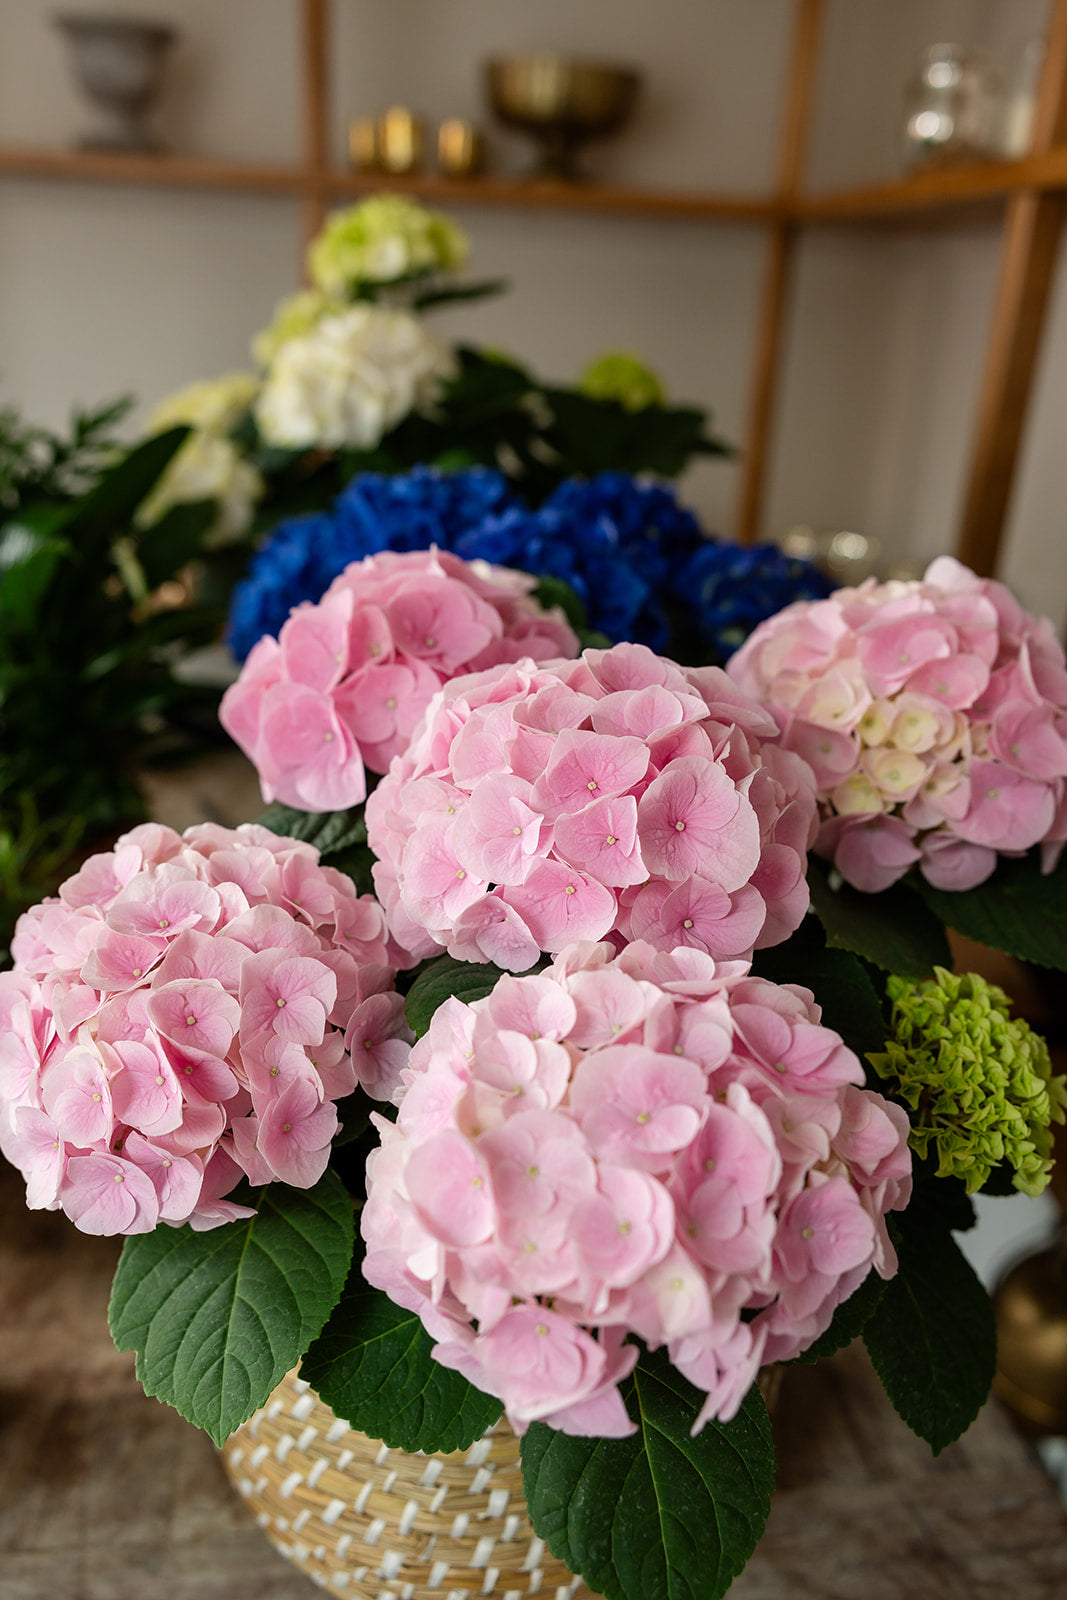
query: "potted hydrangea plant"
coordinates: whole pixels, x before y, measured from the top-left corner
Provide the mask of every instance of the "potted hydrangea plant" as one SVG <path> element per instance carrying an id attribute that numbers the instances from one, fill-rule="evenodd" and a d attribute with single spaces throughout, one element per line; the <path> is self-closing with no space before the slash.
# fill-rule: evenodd
<path id="1" fill-rule="evenodd" d="M 799 603 L 760 627 L 730 669 L 684 666 L 637 642 L 585 646 L 532 596 L 532 580 L 420 550 L 366 558 L 254 652 L 223 713 L 259 763 L 270 811 L 245 828 L 136 829 L 23 918 L 1 988 L 0 1143 L 26 1174 L 30 1204 L 63 1208 L 84 1231 L 126 1233 L 110 1317 L 146 1388 L 227 1445 L 232 1473 L 284 1550 L 337 1593 L 574 1592 L 578 1580 L 609 1597 L 721 1596 L 759 1540 L 774 1483 L 774 1447 L 757 1377 L 766 1365 L 816 1359 L 861 1334 L 894 1406 L 935 1451 L 965 1431 L 990 1390 L 995 1344 L 990 1304 L 952 1236 L 972 1222 L 971 1191 L 1040 1190 L 1067 1096 L 1043 1045 L 980 978 L 951 976 L 946 924 L 1067 969 L 1067 899 L 1059 856 L 1067 766 L 1067 669 L 1048 628 L 1018 609 L 1001 587 L 939 563 L 923 581 Z M 924 872 L 961 842 L 990 853 L 968 884 Z"/>

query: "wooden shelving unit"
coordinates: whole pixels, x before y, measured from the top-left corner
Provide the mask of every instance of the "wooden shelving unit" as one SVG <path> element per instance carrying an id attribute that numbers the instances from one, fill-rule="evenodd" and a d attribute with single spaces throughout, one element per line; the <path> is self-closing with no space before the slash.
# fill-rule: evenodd
<path id="1" fill-rule="evenodd" d="M 262 165 L 163 155 L 145 156 L 0 146 L 0 176 L 22 177 L 239 192 L 288 194 L 307 199 L 323 191 L 331 198 L 353 198 L 385 188 L 439 204 L 487 206 L 764 223 L 776 215 L 773 201 L 744 195 L 688 193 L 602 185 L 579 185 L 561 182 L 531 182 L 507 177 L 483 176 L 460 180 L 425 174 L 404 177 L 327 168 L 320 173 L 303 166 Z"/>
<path id="2" fill-rule="evenodd" d="M 754 345 L 736 536 L 746 541 L 759 537 L 797 241 L 807 227 L 934 225 L 975 206 L 1001 211 L 1001 270 L 989 337 L 957 553 L 981 573 L 993 572 L 1009 504 L 1067 202 L 1067 0 L 1053 0 L 1031 150 L 1024 159 L 921 172 L 899 180 L 819 193 L 803 188 L 803 170 L 818 68 L 820 32 L 828 0 L 794 0 L 794 34 L 783 94 L 775 186 L 769 195 L 678 192 L 592 184 L 536 183 L 491 175 L 456 181 L 427 173 L 402 178 L 340 170 L 330 163 L 329 0 L 301 0 L 302 152 L 293 164 L 262 164 L 165 155 L 156 157 L 0 146 L 0 176 L 287 196 L 301 202 L 305 238 L 317 230 L 331 203 L 387 188 L 439 204 L 638 216 L 754 226 L 766 231 L 764 278 Z"/>

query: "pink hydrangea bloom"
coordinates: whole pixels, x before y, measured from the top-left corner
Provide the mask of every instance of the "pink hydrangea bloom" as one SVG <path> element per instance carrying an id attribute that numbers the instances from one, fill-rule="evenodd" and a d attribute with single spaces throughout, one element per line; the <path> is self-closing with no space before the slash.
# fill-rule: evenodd
<path id="1" fill-rule="evenodd" d="M 723 963 L 684 945 L 669 953 L 637 941 L 618 953 L 604 943 L 569 946 L 543 974 L 501 978 L 484 1001 L 446 1000 L 403 1071 L 397 1123 L 375 1116 L 383 1144 L 368 1160 L 368 1199 L 362 1216 L 367 1280 L 419 1314 L 436 1341 L 434 1356 L 501 1400 L 518 1431 L 535 1419 L 572 1433 L 620 1436 L 633 1431 L 617 1385 L 637 1358 L 631 1332 L 668 1357 L 707 1397 L 695 1426 L 734 1415 L 762 1362 L 788 1359 L 812 1344 L 872 1267 L 886 1278 L 897 1268 L 884 1214 L 907 1204 L 912 1184 L 906 1113 L 862 1086 L 861 1063 L 821 1019 L 810 992 L 753 977 L 744 963 Z"/>
<path id="2" fill-rule="evenodd" d="M 147 824 L 124 836 L 112 852 L 95 856 L 50 899 L 21 917 L 13 942 L 14 970 L 0 974 L 0 1149 L 25 1175 L 31 1208 L 63 1209 L 84 1232 L 112 1234 L 150 1231 L 160 1222 L 210 1228 L 250 1212 L 225 1198 L 240 1178 L 309 1187 L 323 1174 L 338 1121 L 336 1103 L 360 1086 L 377 1099 L 389 1099 L 398 1086 L 411 1040 L 397 994 L 383 911 L 372 895 L 358 896 L 350 880 L 320 862 L 315 848 L 252 824 L 233 830 L 206 824 L 185 833 Z"/>
<path id="3" fill-rule="evenodd" d="M 546 611 L 532 597 L 534 578 L 432 548 L 428 551 L 384 552 L 351 564 L 335 579 L 319 602 L 294 608 L 276 640 L 265 635 L 252 650 L 236 683 L 224 694 L 219 713 L 224 727 L 257 766 L 265 799 L 316 812 L 351 807 L 366 798 L 366 768 L 380 774 L 405 746 L 440 683 L 457 674 L 529 656 L 538 661 L 575 654 L 579 643 L 559 607 Z"/>
<path id="4" fill-rule="evenodd" d="M 817 821 L 812 776 L 804 761 L 774 744 L 775 722 L 716 668 L 684 669 L 639 645 L 622 644 L 540 666 L 530 659 L 454 679 L 436 696 L 408 751 L 397 758 L 367 804 L 368 836 L 376 855 L 375 882 L 396 939 L 415 960 L 445 946 L 455 957 L 521 971 L 573 941 L 639 938 L 663 949 L 685 944 L 719 959 L 741 958 L 789 936 L 809 906 L 804 866 Z"/>
<path id="5" fill-rule="evenodd" d="M 816 846 L 852 885 L 867 892 L 885 889 L 915 865 L 935 887 L 962 891 L 983 882 L 995 868 L 998 854 L 1018 855 L 1041 843 L 1045 871 L 1055 866 L 1067 837 L 1067 658 L 1049 623 L 1023 611 L 1003 585 L 977 576 L 948 556 L 934 561 L 921 581 L 878 584 L 873 579 L 817 602 L 798 602 L 761 624 L 729 662 L 730 677 L 775 712 L 783 747 L 801 755 L 815 771 L 823 820 Z"/>

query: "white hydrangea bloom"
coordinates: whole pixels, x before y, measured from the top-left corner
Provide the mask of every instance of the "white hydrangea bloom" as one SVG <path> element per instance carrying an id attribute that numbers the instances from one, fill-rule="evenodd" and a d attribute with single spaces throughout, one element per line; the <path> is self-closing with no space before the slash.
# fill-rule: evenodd
<path id="1" fill-rule="evenodd" d="M 223 545 L 243 536 L 250 525 L 255 505 L 265 490 L 259 471 L 243 457 L 227 435 L 254 400 L 260 380 L 252 373 L 234 370 L 215 379 L 194 383 L 167 397 L 154 408 L 147 421 L 146 435 L 155 435 L 177 425 L 190 425 L 192 431 L 140 508 L 136 518 L 142 527 L 151 527 L 176 504 L 216 500 L 219 514 L 204 537 L 207 547 Z"/>
<path id="2" fill-rule="evenodd" d="M 221 546 L 240 538 L 250 526 L 255 505 L 265 491 L 263 481 L 257 469 L 243 457 L 230 439 L 202 430 L 194 430 L 170 463 L 160 480 L 139 509 L 138 520 L 142 526 L 151 527 L 175 504 L 211 500 L 218 503 L 218 515 L 203 539 L 208 548 Z"/>
<path id="3" fill-rule="evenodd" d="M 277 352 L 267 372 L 255 408 L 256 421 L 265 443 L 282 448 L 373 448 L 407 413 L 431 401 L 441 380 L 452 374 L 456 362 L 450 348 L 407 311 L 362 302 L 335 316 L 324 317 L 307 335 L 287 341 Z"/>

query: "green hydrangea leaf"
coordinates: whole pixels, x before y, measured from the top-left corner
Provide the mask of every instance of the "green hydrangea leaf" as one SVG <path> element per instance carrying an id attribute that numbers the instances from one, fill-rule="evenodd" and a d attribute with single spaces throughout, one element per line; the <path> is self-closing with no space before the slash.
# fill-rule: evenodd
<path id="1" fill-rule="evenodd" d="M 1050 875 L 1041 874 L 1039 850 L 1019 860 L 1002 858 L 992 876 L 975 889 L 957 892 L 940 891 L 921 879 L 918 884 L 920 895 L 932 912 L 960 934 L 1024 960 L 1067 972 L 1067 855 Z"/>
<path id="2" fill-rule="evenodd" d="M 188 426 L 178 426 L 149 437 L 131 449 L 109 468 L 90 491 L 75 501 L 62 524 L 63 535 L 89 560 L 93 559 L 93 552 L 109 543 L 132 519 L 137 508 L 155 485 L 188 436 Z"/>
<path id="3" fill-rule="evenodd" d="M 468 1448 L 503 1413 L 500 1401 L 479 1391 L 462 1375 L 438 1364 L 430 1355 L 434 1342 L 415 1313 L 395 1304 L 383 1293 L 367 1285 L 356 1266 L 345 1293 L 322 1332 L 305 1357 L 300 1371 L 326 1404 L 354 1427 L 393 1448 L 445 1452 Z"/>
<path id="4" fill-rule="evenodd" d="M 872 1269 L 862 1283 L 847 1300 L 838 1306 L 826 1331 L 806 1350 L 794 1358 L 797 1363 L 811 1365 L 846 1347 L 862 1334 L 881 1301 L 886 1287 L 885 1281 Z"/>
<path id="5" fill-rule="evenodd" d="M 148 589 L 153 590 L 176 573 L 202 551 L 204 535 L 218 517 L 218 503 L 213 500 L 176 503 L 139 537 L 136 552 Z"/>
<path id="6" fill-rule="evenodd" d="M 264 1402 L 319 1332 L 341 1294 L 351 1261 L 354 1231 L 351 1199 L 338 1178 L 329 1170 L 314 1188 L 305 1192 L 276 1182 L 260 1191 L 255 1216 L 204 1232 L 162 1226 L 150 1233 L 126 1239 L 113 1284 L 109 1313 L 111 1331 L 118 1349 L 137 1351 L 136 1372 L 147 1393 L 169 1404 L 220 1444 Z"/>
<path id="7" fill-rule="evenodd" d="M 756 953 L 752 970 L 773 982 L 800 984 L 810 989 L 822 1009 L 822 1023 L 837 1032 L 862 1061 L 867 1052 L 880 1051 L 885 1045 L 886 1031 L 879 995 L 863 963 L 853 954 L 843 949 L 827 947 L 823 931 L 817 918 L 809 915 L 794 934 L 784 943 Z"/>
<path id="8" fill-rule="evenodd" d="M 255 820 L 258 824 L 278 834 L 309 843 L 320 852 L 321 857 L 326 860 L 366 842 L 366 826 L 362 805 L 345 810 L 325 813 L 308 813 L 279 802 L 273 804 Z"/>
<path id="9" fill-rule="evenodd" d="M 928 1208 L 919 1207 L 915 1216 L 910 1209 L 894 1217 L 890 1225 L 899 1255 L 899 1273 L 889 1281 L 878 1305 L 863 1331 L 864 1342 L 889 1398 L 903 1421 L 937 1453 L 968 1429 L 989 1394 L 996 1363 L 996 1333 L 992 1307 L 988 1295 L 948 1230 L 933 1224 Z"/>
<path id="10" fill-rule="evenodd" d="M 936 965 L 951 965 L 951 957 L 942 921 L 907 884 L 897 884 L 877 894 L 864 894 L 846 884 L 831 889 L 831 869 L 827 863 L 811 855 L 808 874 L 812 908 L 823 925 L 828 946 L 849 950 L 884 970 L 914 977 L 926 976 Z"/>
<path id="11" fill-rule="evenodd" d="M 638 1431 L 626 1439 L 578 1438 L 534 1422 L 522 1439 L 523 1486 L 534 1529 L 558 1557 L 592 1589 L 614 1600 L 719 1600 L 744 1565 L 763 1533 L 775 1477 L 775 1459 L 768 1418 L 759 1392 L 753 1387 L 731 1423 L 708 1423 L 695 1438 L 689 1433 L 705 1397 L 676 1372 L 661 1352 L 643 1355 L 621 1390 Z"/>
<path id="12" fill-rule="evenodd" d="M 487 996 L 503 973 L 501 969 L 491 964 L 464 963 L 447 955 L 434 960 L 422 970 L 407 994 L 405 1009 L 408 1023 L 418 1039 L 426 1032 L 438 1007 L 452 995 L 467 1003 Z"/>
<path id="13" fill-rule="evenodd" d="M 559 606 L 574 630 L 580 635 L 588 630 L 588 617 L 583 602 L 571 585 L 554 574 L 549 573 L 540 575 L 533 593 L 536 600 L 545 609 Z"/>

